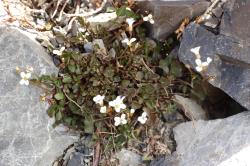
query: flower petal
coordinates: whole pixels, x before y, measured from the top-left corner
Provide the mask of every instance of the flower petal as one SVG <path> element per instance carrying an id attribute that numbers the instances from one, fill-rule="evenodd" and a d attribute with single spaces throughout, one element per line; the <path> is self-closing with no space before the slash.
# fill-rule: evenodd
<path id="1" fill-rule="evenodd" d="M 148 15 L 147 17 L 146 15 L 144 18 L 143 16 L 143 21 L 148 21 L 149 19 Z"/>
<path id="2" fill-rule="evenodd" d="M 100 113 L 106 113 L 107 111 L 106 106 L 104 106 L 100 108 Z"/>
<path id="3" fill-rule="evenodd" d="M 109 104 L 109 106 L 114 107 L 116 106 L 114 105 L 116 105 L 114 101 L 110 101 Z"/>
<path id="4" fill-rule="evenodd" d="M 23 79 L 22 78 L 19 82 L 20 85 L 24 85 L 25 84 L 25 80 Z"/>
<path id="5" fill-rule="evenodd" d="M 145 113 L 144 111 L 141 116 L 144 117 L 148 116 L 147 115 L 146 111 Z"/>
<path id="6" fill-rule="evenodd" d="M 128 40 L 130 39 L 126 38 L 122 40 L 122 43 L 126 43 L 126 44 L 130 41 Z"/>
<path id="7" fill-rule="evenodd" d="M 156 23 L 155 22 L 152 18 L 149 22 L 152 24 Z"/>
<path id="8" fill-rule="evenodd" d="M 23 80 L 25 81 L 24 84 L 28 86 L 29 85 L 29 81 L 27 80 Z"/>
<path id="9" fill-rule="evenodd" d="M 124 115 L 123 113 L 121 116 L 121 119 L 125 119 L 126 117 L 125 113 Z"/>
<path id="10" fill-rule="evenodd" d="M 130 109 L 130 113 L 133 114 L 135 111 L 135 109 Z"/>
<path id="11" fill-rule="evenodd" d="M 134 18 L 127 18 L 126 21 L 129 25 L 131 25 L 135 22 Z"/>
<path id="12" fill-rule="evenodd" d="M 204 69 L 202 67 L 198 66 L 194 69 L 196 69 L 196 71 L 200 72 Z"/>
<path id="13" fill-rule="evenodd" d="M 212 62 L 212 58 L 208 57 L 207 58 L 207 62 L 208 64 Z"/>
<path id="14" fill-rule="evenodd" d="M 199 67 L 202 63 L 201 59 L 195 59 L 195 62 Z"/>
<path id="15" fill-rule="evenodd" d="M 115 122 L 116 121 L 120 121 L 120 117 L 114 117 Z"/>
<path id="16" fill-rule="evenodd" d="M 115 124 L 113 125 L 118 126 L 120 125 L 120 121 L 115 121 Z"/>
<path id="17" fill-rule="evenodd" d="M 127 120 L 126 119 L 122 119 L 121 123 L 123 124 L 127 124 Z"/>
<path id="18" fill-rule="evenodd" d="M 140 116 L 139 115 L 138 120 L 140 123 L 143 121 L 143 118 Z"/>
<path id="19" fill-rule="evenodd" d="M 118 114 L 121 110 L 121 108 L 119 107 L 115 107 L 115 110 Z"/>
<path id="20" fill-rule="evenodd" d="M 136 38 L 131 38 L 130 41 L 130 43 L 132 43 L 136 41 Z M 124 96 L 124 98 L 125 98 L 125 97 Z"/>
<path id="21" fill-rule="evenodd" d="M 29 73 L 26 73 L 26 79 L 29 79 L 31 77 L 31 73 L 27 72 Z"/>
<path id="22" fill-rule="evenodd" d="M 204 67 L 208 66 L 209 65 L 208 62 L 202 62 L 201 66 Z"/>
<path id="23" fill-rule="evenodd" d="M 121 105 L 120 103 L 120 109 L 126 109 L 126 105 L 122 103 Z"/>
<path id="24" fill-rule="evenodd" d="M 196 47 L 189 50 L 196 55 L 201 54 L 199 53 L 200 49 L 200 46 Z"/>
<path id="25" fill-rule="evenodd" d="M 26 75 L 25 72 L 21 72 L 20 74 L 21 78 L 25 78 Z"/>

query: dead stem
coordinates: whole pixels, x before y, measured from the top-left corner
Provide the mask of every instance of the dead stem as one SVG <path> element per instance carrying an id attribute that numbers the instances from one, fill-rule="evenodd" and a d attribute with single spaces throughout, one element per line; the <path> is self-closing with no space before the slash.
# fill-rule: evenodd
<path id="1" fill-rule="evenodd" d="M 103 1 L 100 7 L 97 9 L 93 11 L 85 13 L 73 14 L 66 14 L 67 17 L 87 17 L 98 13 L 103 9 L 107 2 L 107 0 L 103 0 Z"/>
<path id="2" fill-rule="evenodd" d="M 63 92 L 65 96 L 66 96 L 69 101 L 73 102 L 76 106 L 80 108 L 81 112 L 83 112 L 83 110 L 81 106 L 75 101 L 68 96 L 64 90 Z"/>
<path id="3" fill-rule="evenodd" d="M 141 58 L 141 60 L 143 64 L 146 68 L 149 72 L 150 71 L 152 74 L 156 74 L 155 73 L 153 70 L 148 67 L 143 58 Z"/>
<path id="4" fill-rule="evenodd" d="M 97 141 L 96 148 L 95 149 L 95 153 L 93 161 L 93 166 L 98 166 L 99 164 L 100 150 L 100 141 Z"/>
<path id="5" fill-rule="evenodd" d="M 70 0 L 66 0 L 64 3 L 64 4 L 59 14 L 58 22 L 59 21 L 60 23 L 62 16 L 63 12 L 66 6 L 69 1 Z"/>
<path id="6" fill-rule="evenodd" d="M 57 13 L 60 3 L 61 5 L 62 0 L 58 0 L 57 3 L 56 8 L 54 12 L 55 13 L 53 13 L 51 18 L 53 19 Z"/>

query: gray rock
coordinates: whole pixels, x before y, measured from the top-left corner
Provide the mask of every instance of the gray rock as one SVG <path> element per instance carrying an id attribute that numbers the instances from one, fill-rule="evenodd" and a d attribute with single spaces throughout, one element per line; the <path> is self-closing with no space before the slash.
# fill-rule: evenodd
<path id="1" fill-rule="evenodd" d="M 89 23 L 91 29 L 96 32 L 98 30 L 98 26 L 100 29 L 100 27 L 105 28 L 109 30 L 113 30 L 117 28 L 121 27 L 123 21 L 124 23 L 125 19 L 126 18 L 118 17 L 117 18 L 116 12 L 113 12 L 109 13 L 101 13 L 94 16 L 89 17 L 85 20 Z"/>
<path id="2" fill-rule="evenodd" d="M 93 50 L 93 43 L 92 42 L 88 42 L 84 44 L 84 48 L 87 53 L 91 53 Z"/>
<path id="3" fill-rule="evenodd" d="M 84 157 L 85 159 L 84 155 L 78 152 L 73 152 L 70 157 L 69 162 L 68 160 L 67 166 L 87 166 L 87 165 L 84 161 Z"/>
<path id="4" fill-rule="evenodd" d="M 210 32 L 204 28 L 196 24 L 192 23 L 185 30 L 181 43 L 179 51 L 179 59 L 184 63 L 192 68 L 196 68 L 195 59 L 195 55 L 189 50 L 195 47 L 200 46 L 201 61 L 206 61 L 207 57 L 212 57 L 212 62 L 207 69 L 200 73 L 203 77 L 207 78 L 210 76 L 214 79 L 209 79 L 209 81 L 212 85 L 221 89 L 243 106 L 248 109 L 250 109 L 250 57 L 249 53 L 250 49 L 245 39 L 245 43 L 232 37 L 223 35 L 223 34 L 216 35 Z M 242 26 L 240 25 L 234 25 L 237 26 Z"/>
<path id="5" fill-rule="evenodd" d="M 57 70 L 45 50 L 36 42 L 32 40 L 20 31 L 7 27 L 0 27 L 0 92 L 1 90 L 0 99 L 0 162 L 0 166 L 49 166 L 63 151 L 68 145 L 75 141 L 77 137 L 64 132 L 60 132 L 52 128 L 53 120 L 47 116 L 46 111 L 48 104 L 39 101 L 39 97 L 42 92 L 41 89 L 31 85 L 25 86 L 19 84 L 20 76 L 15 71 L 15 67 L 25 68 L 26 66 L 30 66 L 34 68 L 34 72 L 40 75 L 45 74 L 57 73 Z"/>
<path id="6" fill-rule="evenodd" d="M 151 36 L 152 36 L 156 39 L 160 40 L 164 40 L 166 37 L 174 32 L 185 18 L 192 18 L 198 16 L 204 12 L 209 5 L 210 4 L 208 1 L 202 0 L 155 0 L 151 1 L 145 0 L 138 0 L 138 4 L 143 12 L 146 11 L 151 11 L 149 12 L 153 14 L 154 21 L 155 19 L 155 24 L 151 25 L 149 25 L 151 28 L 152 33 Z"/>
<path id="7" fill-rule="evenodd" d="M 124 149 L 121 150 L 121 151 L 116 154 L 116 156 L 119 160 L 119 166 L 137 166 L 141 164 L 142 164 L 142 157 L 139 155 L 131 151 Z"/>
<path id="8" fill-rule="evenodd" d="M 224 35 L 232 37 L 239 40 L 239 41 L 243 41 L 247 43 L 249 43 L 250 41 L 250 32 L 249 34 L 250 25 L 249 18 L 250 12 L 249 7 L 250 9 L 250 1 L 242 0 L 227 0 L 229 1 L 225 4 L 223 17 L 222 18 L 222 22 L 220 30 L 221 31 L 220 33 Z"/>
<path id="9" fill-rule="evenodd" d="M 179 95 L 174 95 L 174 99 L 173 99 L 182 110 L 187 117 L 191 120 L 208 120 L 208 115 L 206 111 L 194 100 L 190 98 L 186 98 Z"/>
<path id="10" fill-rule="evenodd" d="M 208 27 L 215 28 L 219 25 L 219 19 L 214 17 L 212 17 L 203 24 Z"/>
<path id="11" fill-rule="evenodd" d="M 225 119 L 221 119 L 208 121 L 199 120 L 199 121 L 183 123 L 174 128 L 175 139 L 177 143 L 177 148 L 175 154 L 178 158 L 175 158 L 175 164 L 168 164 L 168 166 L 189 166 L 193 165 L 198 166 L 244 166 L 249 165 L 250 161 L 249 155 L 250 149 L 249 145 L 250 143 L 250 134 L 249 136 L 250 128 L 250 112 L 247 111 Z"/>

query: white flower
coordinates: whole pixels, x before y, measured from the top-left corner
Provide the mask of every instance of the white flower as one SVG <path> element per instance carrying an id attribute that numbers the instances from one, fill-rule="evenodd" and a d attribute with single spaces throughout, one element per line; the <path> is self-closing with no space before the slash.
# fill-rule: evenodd
<path id="1" fill-rule="evenodd" d="M 196 59 L 195 62 L 197 65 L 195 69 L 199 72 L 200 72 L 209 65 L 212 61 L 213 60 L 209 57 L 207 57 L 207 61 L 206 62 L 202 62 L 201 59 Z"/>
<path id="2" fill-rule="evenodd" d="M 129 31 L 132 32 L 133 30 L 133 23 L 136 21 L 132 18 L 127 18 L 126 21 L 129 26 Z"/>
<path id="3" fill-rule="evenodd" d="M 118 97 L 114 100 L 109 102 L 109 106 L 114 107 L 114 108 L 116 112 L 120 112 L 122 110 L 120 109 L 125 109 L 126 107 L 126 106 L 123 102 L 123 98 L 124 100 L 125 96 L 121 97 L 123 96 L 116 96 Z"/>
<path id="4" fill-rule="evenodd" d="M 104 106 L 100 108 L 100 113 L 106 113 L 107 111 L 107 110 L 106 106 Z"/>
<path id="5" fill-rule="evenodd" d="M 129 46 L 131 46 L 134 41 L 135 43 L 136 39 L 137 38 L 130 38 L 132 39 L 124 38 L 126 39 L 122 40 L 122 43 L 124 43 Z"/>
<path id="6" fill-rule="evenodd" d="M 154 22 L 152 14 L 148 14 L 150 15 L 143 17 L 143 21 L 147 21 L 151 23 L 152 24 L 154 24 Z"/>
<path id="7" fill-rule="evenodd" d="M 200 46 L 196 47 L 189 50 L 196 55 L 200 55 L 199 50 L 200 52 Z"/>
<path id="8" fill-rule="evenodd" d="M 113 125 L 117 126 L 121 124 L 127 124 L 126 115 L 124 114 L 122 114 L 121 117 L 115 117 L 114 120 L 115 120 L 115 124 Z"/>
<path id="9" fill-rule="evenodd" d="M 135 110 L 136 109 L 130 109 L 130 113 L 133 114 L 134 114 Z"/>
<path id="10" fill-rule="evenodd" d="M 16 72 L 20 73 L 18 72 L 20 72 L 20 68 L 18 67 L 16 67 Z"/>
<path id="11" fill-rule="evenodd" d="M 19 83 L 22 85 L 29 85 L 29 80 L 31 76 L 31 73 L 27 72 L 29 73 L 21 72 L 20 75 L 22 79 L 21 79 Z"/>
<path id="12" fill-rule="evenodd" d="M 94 97 L 93 100 L 96 104 L 100 104 L 102 106 L 103 105 L 103 101 L 105 97 L 105 96 L 98 95 Z"/>
<path id="13" fill-rule="evenodd" d="M 62 55 L 62 54 L 65 49 L 65 47 L 61 47 L 60 50 L 53 50 L 53 54 L 55 54 L 59 56 Z"/>
<path id="14" fill-rule="evenodd" d="M 34 71 L 33 67 L 31 67 L 27 66 L 26 68 L 26 72 L 31 73 Z"/>
<path id="15" fill-rule="evenodd" d="M 131 10 L 129 7 L 126 7 L 126 10 L 132 11 Z"/>
<path id="16" fill-rule="evenodd" d="M 141 116 L 138 117 L 138 121 L 142 124 L 145 124 L 148 118 L 147 117 L 147 113 L 145 112 L 143 112 Z"/>

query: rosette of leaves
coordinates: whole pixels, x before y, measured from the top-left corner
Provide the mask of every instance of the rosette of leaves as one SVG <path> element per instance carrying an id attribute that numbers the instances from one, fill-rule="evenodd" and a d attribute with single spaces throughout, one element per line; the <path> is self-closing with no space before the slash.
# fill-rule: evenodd
<path id="1" fill-rule="evenodd" d="M 145 108 L 154 111 L 154 110 L 165 111 L 169 102 L 169 95 L 167 91 L 172 82 L 175 77 L 157 74 L 154 70 L 150 69 L 152 65 L 149 63 L 152 61 L 152 57 L 145 55 L 145 45 L 142 43 L 137 49 L 131 52 L 130 50 L 120 47 L 119 54 L 114 58 L 108 58 L 105 56 L 94 53 L 90 55 L 85 55 L 75 52 L 64 52 L 62 56 L 64 62 L 61 67 L 59 76 L 42 77 L 41 81 L 49 83 L 53 85 L 54 89 L 53 101 L 48 111 L 48 114 L 55 117 L 57 123 L 65 123 L 70 126 L 78 128 L 84 129 L 84 118 L 98 119 L 104 116 L 99 113 L 99 107 L 93 102 L 92 98 L 98 94 L 106 95 L 105 100 L 110 101 L 116 98 L 116 96 L 121 95 L 126 96 L 125 102 L 127 106 L 139 110 Z M 162 62 L 161 60 L 160 64 L 164 71 L 166 67 L 171 66 L 170 62 Z M 163 61 L 171 61 L 167 59 Z"/>
<path id="2" fill-rule="evenodd" d="M 42 84 L 46 84 L 52 88 L 52 98 L 48 98 L 51 107 L 47 110 L 48 115 L 55 118 L 55 125 L 62 123 L 72 128 L 79 129 L 87 133 L 93 133 L 98 130 L 100 132 L 115 132 L 121 146 L 131 136 L 131 131 L 136 123 L 138 115 L 143 111 L 154 114 L 157 112 L 160 115 L 169 109 L 169 105 L 172 105 L 171 94 L 174 90 L 180 87 L 173 88 L 176 79 L 182 77 L 183 72 L 181 64 L 177 60 L 171 56 L 159 56 L 160 52 L 158 47 L 152 47 L 150 43 L 144 38 L 143 30 L 140 26 L 135 28 L 135 32 L 134 36 L 137 37 L 137 43 L 132 48 L 126 47 L 120 43 L 121 38 L 119 34 L 123 29 L 119 29 L 113 32 L 106 32 L 92 35 L 89 40 L 96 38 L 94 37 L 102 38 L 107 50 L 114 49 L 116 53 L 116 57 L 102 54 L 95 50 L 91 53 L 85 54 L 73 51 L 64 51 L 61 57 L 60 72 L 58 76 L 42 76 L 39 80 Z M 105 95 L 105 102 L 107 106 L 108 101 L 114 100 L 119 95 L 126 96 L 124 101 L 128 108 L 132 108 L 137 110 L 127 125 L 121 126 L 114 128 L 114 117 L 116 113 L 109 110 L 107 114 L 100 114 L 100 106 L 93 103 L 93 97 L 99 94 Z M 71 46 L 78 46 L 83 44 L 84 40 L 69 39 L 68 42 L 72 41 Z M 121 8 L 119 12 L 123 14 L 125 9 Z M 125 15 L 130 14 L 125 12 Z"/>

